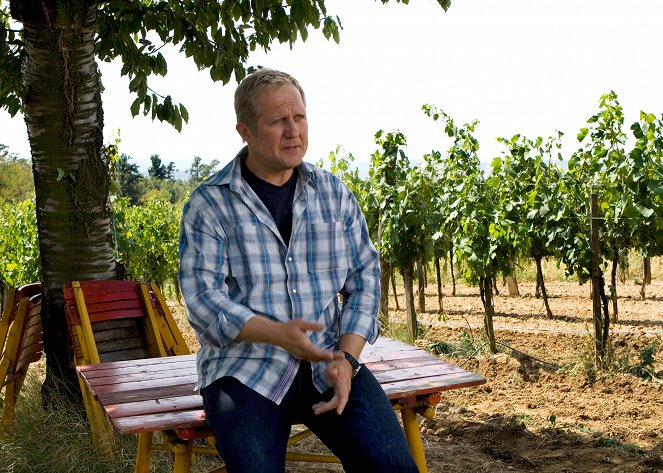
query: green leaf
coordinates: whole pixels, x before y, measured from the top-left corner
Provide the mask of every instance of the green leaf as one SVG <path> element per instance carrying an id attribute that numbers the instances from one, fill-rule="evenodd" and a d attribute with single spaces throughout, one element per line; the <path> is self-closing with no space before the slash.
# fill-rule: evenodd
<path id="1" fill-rule="evenodd" d="M 180 113 L 184 122 L 188 123 L 189 119 L 189 115 L 188 111 L 183 104 L 179 104 Z"/>
<path id="2" fill-rule="evenodd" d="M 137 97 L 133 102 L 130 108 L 131 113 L 133 117 L 137 116 L 140 110 L 140 108 L 142 101 L 140 97 Z"/>

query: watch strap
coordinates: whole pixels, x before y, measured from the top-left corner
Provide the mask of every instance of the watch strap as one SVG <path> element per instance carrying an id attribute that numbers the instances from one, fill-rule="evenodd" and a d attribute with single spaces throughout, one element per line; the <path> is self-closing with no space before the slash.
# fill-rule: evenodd
<path id="1" fill-rule="evenodd" d="M 349 353 L 345 351 L 343 351 L 345 359 L 349 362 L 352 368 L 353 372 L 353 377 L 356 375 L 360 368 L 360 364 L 358 360 L 352 355 Z"/>

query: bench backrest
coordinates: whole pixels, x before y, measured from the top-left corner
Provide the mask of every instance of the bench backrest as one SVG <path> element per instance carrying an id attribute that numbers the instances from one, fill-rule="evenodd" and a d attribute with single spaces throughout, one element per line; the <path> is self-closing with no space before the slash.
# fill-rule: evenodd
<path id="1" fill-rule="evenodd" d="M 75 364 L 92 364 L 102 362 L 163 356 L 189 353 L 185 343 L 169 311 L 161 294 L 156 286 L 134 281 L 102 280 L 104 281 L 76 281 L 66 285 L 64 289 L 65 311 L 73 343 Z"/>
<path id="2" fill-rule="evenodd" d="M 43 333 L 41 319 L 41 293 L 26 297 L 36 292 L 37 286 L 33 286 L 22 291 L 21 289 L 14 291 L 12 309 L 7 315 L 8 327 L 5 341 L 0 359 L 0 389 L 5 389 L 4 402 L 0 425 L 0 435 L 13 432 L 15 405 L 30 364 L 41 359 L 43 348 Z"/>
<path id="3" fill-rule="evenodd" d="M 24 375 L 27 371 L 29 364 L 39 361 L 43 353 L 43 330 L 41 316 L 41 308 L 42 294 L 31 296 L 27 304 L 25 318 L 23 324 L 22 335 L 19 342 L 18 353 L 15 371 Z"/>
<path id="4" fill-rule="evenodd" d="M 32 283 L 16 288 L 9 288 L 7 292 L 3 310 L 0 319 L 0 353 L 3 352 L 9 329 L 15 315 L 19 301 L 24 298 L 29 299 L 33 296 L 41 293 L 41 283 Z"/>

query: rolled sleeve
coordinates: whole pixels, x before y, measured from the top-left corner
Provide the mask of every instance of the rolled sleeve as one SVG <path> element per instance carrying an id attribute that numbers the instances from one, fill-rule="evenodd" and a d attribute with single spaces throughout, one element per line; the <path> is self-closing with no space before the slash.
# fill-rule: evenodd
<path id="1" fill-rule="evenodd" d="M 228 272 L 226 234 L 212 216 L 198 210 L 196 203 L 196 195 L 184 207 L 180 231 L 180 260 L 179 281 L 182 294 L 184 298 L 189 322 L 194 329 L 201 344 L 219 347 L 223 347 L 233 342 L 248 320 L 255 315 L 250 309 L 232 300 L 229 296 L 229 289 L 226 279 Z"/>

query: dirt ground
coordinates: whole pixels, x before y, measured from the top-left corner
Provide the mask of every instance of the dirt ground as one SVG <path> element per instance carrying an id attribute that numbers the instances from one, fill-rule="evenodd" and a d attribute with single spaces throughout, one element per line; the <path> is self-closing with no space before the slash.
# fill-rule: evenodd
<path id="1" fill-rule="evenodd" d="M 493 355 L 482 352 L 472 357 L 466 346 L 482 346 L 483 309 L 477 289 L 459 286 L 455 297 L 444 297 L 444 311 L 440 313 L 434 286 L 426 289 L 427 312 L 418 316 L 426 334 L 416 344 L 429 348 L 433 345 L 452 353 L 440 355 L 454 363 L 486 377 L 487 385 L 444 393 L 433 420 L 421 420 L 429 472 L 536 472 L 549 473 L 618 472 L 640 473 L 663 472 L 663 325 L 663 281 L 647 287 L 647 298 L 642 300 L 634 283 L 618 286 L 620 321 L 611 327 L 613 333 L 614 363 L 623 367 L 639 365 L 641 353 L 654 353 L 653 370 L 660 379 L 648 380 L 626 373 L 597 373 L 590 369 L 593 357 L 590 338 L 592 308 L 588 285 L 569 282 L 547 284 L 553 318 L 546 318 L 542 300 L 534 297 L 535 286 L 531 283 L 520 283 L 520 297 L 508 297 L 506 287 L 499 285 L 500 294 L 495 299 L 496 316 L 494 322 L 500 353 Z M 292 473 L 343 471 L 338 465 L 290 463 L 287 470 Z M 402 311 L 393 310 L 391 321 L 404 320 Z M 321 449 L 316 440 L 309 440 L 306 448 Z M 401 291 L 398 296 L 401 307 L 405 301 Z"/>

